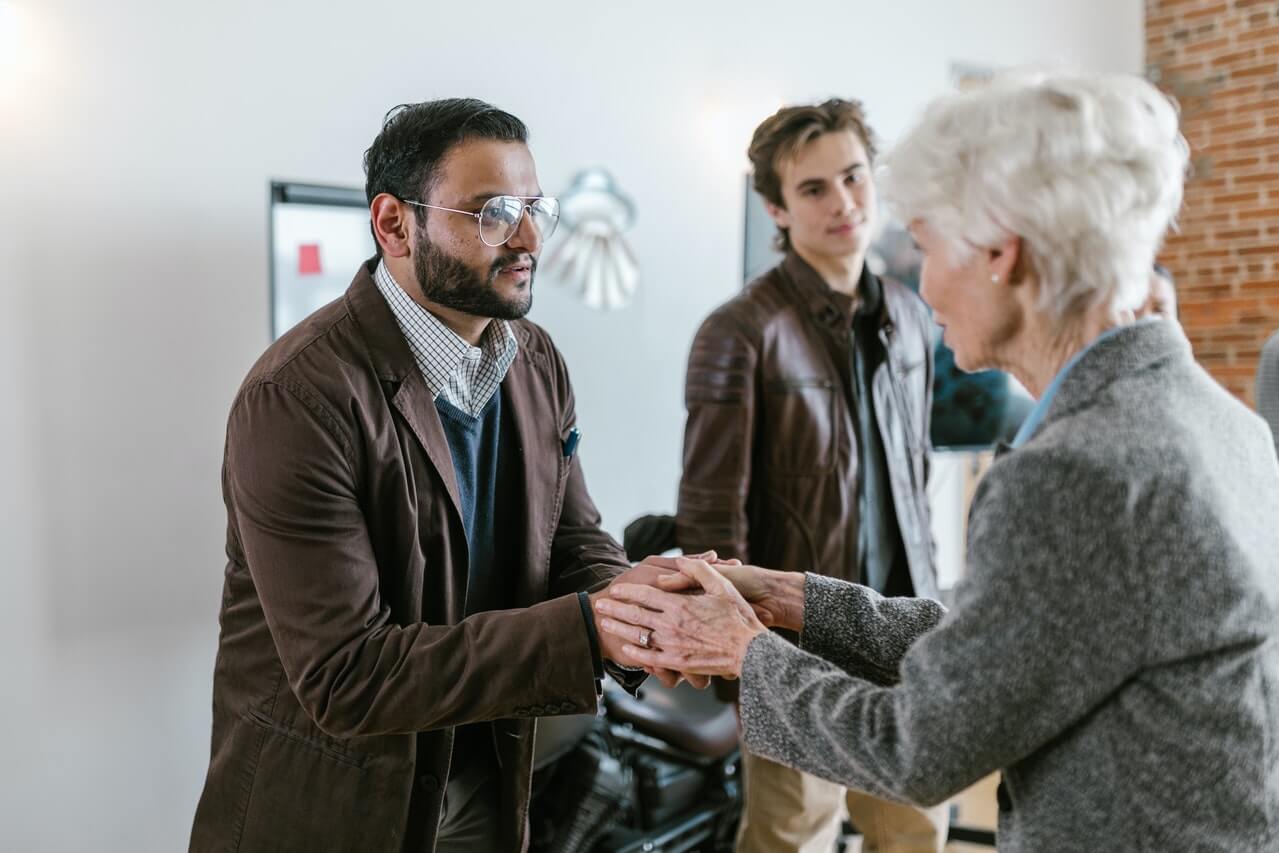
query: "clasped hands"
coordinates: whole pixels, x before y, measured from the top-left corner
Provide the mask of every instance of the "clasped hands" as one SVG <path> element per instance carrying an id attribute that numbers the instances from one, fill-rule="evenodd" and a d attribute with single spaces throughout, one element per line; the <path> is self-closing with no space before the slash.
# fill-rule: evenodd
<path id="1" fill-rule="evenodd" d="M 621 665 L 641 667 L 670 687 L 685 679 L 698 688 L 705 687 L 711 675 L 738 678 L 749 642 L 770 627 L 802 629 L 803 573 L 773 571 L 743 564 L 736 560 L 720 561 L 713 552 L 683 557 L 650 557 L 615 579 L 609 587 L 591 596 L 604 655 Z"/>

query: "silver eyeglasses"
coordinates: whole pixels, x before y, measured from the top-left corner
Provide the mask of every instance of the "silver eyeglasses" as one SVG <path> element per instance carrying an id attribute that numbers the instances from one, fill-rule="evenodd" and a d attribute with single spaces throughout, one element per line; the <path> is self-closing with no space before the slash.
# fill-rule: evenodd
<path id="1" fill-rule="evenodd" d="M 420 207 L 467 215 L 478 220 L 480 238 L 487 246 L 496 247 L 504 245 L 516 232 L 523 216 L 527 212 L 542 241 L 549 239 L 556 229 L 560 215 L 559 200 L 553 197 L 527 197 L 500 195 L 487 200 L 478 212 L 474 212 L 427 204 L 411 199 L 402 199 L 405 203 Z"/>

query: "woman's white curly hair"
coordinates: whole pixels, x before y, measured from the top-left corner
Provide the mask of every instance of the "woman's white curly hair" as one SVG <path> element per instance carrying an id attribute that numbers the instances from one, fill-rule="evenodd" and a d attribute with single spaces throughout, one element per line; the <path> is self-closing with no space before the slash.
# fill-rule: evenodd
<path id="1" fill-rule="evenodd" d="M 879 191 L 904 223 L 923 219 L 946 241 L 952 260 L 962 263 L 976 247 L 992 248 L 1014 235 L 1022 238 L 1025 260 L 1041 283 L 1042 307 L 1061 321 L 1102 302 L 1133 309 L 1144 300 L 1155 255 L 1180 206 L 1188 162 L 1188 147 L 1180 132 L 1176 105 L 1147 81 L 1132 75 L 1025 73 L 999 75 L 983 88 L 938 99 L 881 162 Z"/>

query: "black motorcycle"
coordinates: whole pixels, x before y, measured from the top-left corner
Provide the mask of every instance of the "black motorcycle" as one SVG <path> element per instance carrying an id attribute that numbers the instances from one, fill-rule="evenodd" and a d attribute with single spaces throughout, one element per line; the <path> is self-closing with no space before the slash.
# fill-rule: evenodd
<path id="1" fill-rule="evenodd" d="M 672 690 L 649 678 L 636 699 L 612 682 L 606 680 L 600 714 L 542 718 L 538 722 L 532 804 L 530 810 L 532 853 L 631 853 L 699 851 L 731 851 L 741 810 L 740 759 L 736 711 L 708 690 L 700 691 L 683 683 Z M 623 545 L 632 560 L 670 549 L 674 536 L 670 517 L 649 516 L 628 526 Z"/>
<path id="2" fill-rule="evenodd" d="M 650 679 L 636 699 L 611 682 L 606 685 L 600 715 L 543 718 L 538 721 L 537 749 L 530 816 L 532 850 L 559 853 L 667 851 L 731 851 L 741 808 L 737 722 L 734 708 L 717 700 L 711 691 L 699 691 L 684 683 L 671 690 Z"/>
<path id="3" fill-rule="evenodd" d="M 683 682 L 672 690 L 649 678 L 637 699 L 609 680 L 605 682 L 600 714 L 540 718 L 538 722 L 530 820 L 532 853 L 683 853 L 687 851 L 727 853 L 733 849 L 742 803 L 738 722 L 734 707 L 718 699 L 712 690 L 698 690 Z M 671 516 L 645 516 L 626 528 L 624 550 L 632 561 L 673 548 L 674 528 Z M 994 832 L 951 824 L 948 839 L 995 847 Z M 835 848 L 845 851 L 857 830 L 846 820 Z"/>

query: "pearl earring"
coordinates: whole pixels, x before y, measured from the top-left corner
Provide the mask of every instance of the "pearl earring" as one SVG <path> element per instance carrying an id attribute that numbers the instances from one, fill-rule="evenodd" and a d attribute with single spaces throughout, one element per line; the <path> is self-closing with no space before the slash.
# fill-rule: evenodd
<path id="1" fill-rule="evenodd" d="M 992 274 L 991 279 L 991 283 L 998 284 L 1000 280 L 999 274 Z"/>

